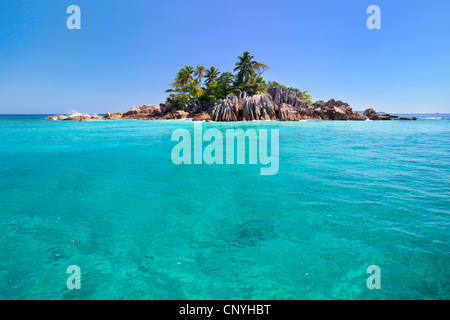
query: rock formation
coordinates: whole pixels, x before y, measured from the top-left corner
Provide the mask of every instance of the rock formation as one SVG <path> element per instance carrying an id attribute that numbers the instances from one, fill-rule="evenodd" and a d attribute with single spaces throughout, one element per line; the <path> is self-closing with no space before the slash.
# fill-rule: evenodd
<path id="1" fill-rule="evenodd" d="M 163 113 L 168 113 L 173 111 L 173 107 L 171 103 L 165 102 L 167 103 L 162 103 L 158 106 L 160 106 L 160 112 Z"/>
<path id="2" fill-rule="evenodd" d="M 287 89 L 283 87 L 268 88 L 268 93 L 260 93 L 249 97 L 245 92 L 241 92 L 237 95 L 230 94 L 226 98 L 215 103 L 209 101 L 203 106 L 191 106 L 187 108 L 188 112 L 181 110 L 175 110 L 172 104 L 167 102 L 156 105 L 144 105 L 133 107 L 126 113 L 117 112 L 112 114 L 106 113 L 103 117 L 80 115 L 66 117 L 62 115 L 50 116 L 46 119 L 59 120 L 77 120 L 82 121 L 90 119 L 121 119 L 154 120 L 185 119 L 196 121 L 216 121 L 220 122 L 241 121 L 264 120 L 298 121 L 304 119 L 356 121 L 371 120 L 391 120 L 399 117 L 386 114 L 379 115 L 373 108 L 366 109 L 363 114 L 353 111 L 349 104 L 341 101 L 332 99 L 327 102 L 319 101 L 313 104 L 305 100 L 300 90 L 296 89 Z M 404 117 L 396 120 L 418 120 L 413 117 Z"/>
<path id="3" fill-rule="evenodd" d="M 124 114 L 123 113 L 123 118 L 128 119 L 133 119 L 147 117 L 151 116 L 154 114 L 162 112 L 159 105 L 143 105 L 141 106 L 132 107 L 129 111 Z"/>
<path id="4" fill-rule="evenodd" d="M 54 120 L 63 120 L 67 117 L 63 115 L 55 115 L 53 116 L 48 116 L 47 119 Z"/>
<path id="5" fill-rule="evenodd" d="M 123 113 L 121 112 L 117 112 L 119 113 L 113 113 L 111 116 L 111 118 L 118 119 L 123 117 Z"/>
<path id="6" fill-rule="evenodd" d="M 368 117 L 370 120 L 374 120 L 373 119 L 378 117 L 378 113 L 372 108 L 369 108 L 364 111 L 364 115 Z"/>
<path id="7" fill-rule="evenodd" d="M 345 103 L 340 100 L 336 101 L 332 99 L 325 103 L 322 101 L 317 102 L 314 109 L 314 113 L 319 117 L 324 120 L 367 120 L 368 118 L 364 115 L 362 115 L 354 111 L 353 110 L 348 103 Z"/>
<path id="8" fill-rule="evenodd" d="M 193 117 L 193 121 L 209 121 L 211 120 L 210 115 L 210 113 L 206 112 L 202 112 L 197 114 Z"/>
<path id="9" fill-rule="evenodd" d="M 212 109 L 211 114 L 211 120 L 216 121 L 224 122 L 237 121 L 242 120 L 244 105 L 248 97 L 245 92 L 242 92 L 238 95 L 228 95 L 224 100 L 220 100 L 216 103 Z"/>
<path id="10" fill-rule="evenodd" d="M 297 121 L 301 119 L 301 117 L 297 110 L 292 106 L 288 104 L 282 103 L 279 107 L 278 115 L 280 120 L 283 121 Z"/>
<path id="11" fill-rule="evenodd" d="M 66 117 L 62 120 L 73 120 L 80 121 L 87 120 L 91 119 L 91 116 L 89 115 L 74 115 L 72 116 Z"/>
<path id="12" fill-rule="evenodd" d="M 278 111 L 280 107 L 283 103 L 291 106 L 304 118 L 318 118 L 314 113 L 314 108 L 308 104 L 309 103 L 303 100 L 302 94 L 300 90 L 296 89 L 286 89 L 282 87 L 269 88 L 268 92 L 271 96 L 275 106 L 275 110 Z"/>
<path id="13" fill-rule="evenodd" d="M 179 119 L 183 119 L 187 117 L 189 113 L 182 110 L 177 110 L 173 112 L 172 113 L 174 117 L 174 118 Z"/>
<path id="14" fill-rule="evenodd" d="M 273 102 L 272 97 L 268 94 L 261 93 L 247 98 L 244 105 L 242 115 L 243 120 L 247 121 L 258 120 L 276 120 L 277 116 L 276 109 Z"/>

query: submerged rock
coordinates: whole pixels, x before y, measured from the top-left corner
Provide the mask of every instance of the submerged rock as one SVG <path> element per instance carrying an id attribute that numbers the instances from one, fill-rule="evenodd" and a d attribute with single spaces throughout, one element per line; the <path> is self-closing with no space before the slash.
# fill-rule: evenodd
<path id="1" fill-rule="evenodd" d="M 238 225 L 236 230 L 235 237 L 235 245 L 240 246 L 254 246 L 258 245 L 261 241 L 268 241 L 274 239 L 278 237 L 273 222 L 264 220 L 254 219 Z"/>

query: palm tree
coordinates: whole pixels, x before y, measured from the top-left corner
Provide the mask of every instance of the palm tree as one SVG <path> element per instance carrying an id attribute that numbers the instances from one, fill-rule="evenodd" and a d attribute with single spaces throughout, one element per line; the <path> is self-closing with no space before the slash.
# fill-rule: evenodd
<path id="1" fill-rule="evenodd" d="M 200 99 L 204 92 L 203 88 L 201 87 L 201 83 L 199 79 L 197 78 L 196 80 L 195 78 L 191 85 L 189 90 L 194 99 L 193 99 L 197 105 L 197 106 L 201 106 Z"/>
<path id="2" fill-rule="evenodd" d="M 193 75 L 194 71 L 193 67 L 189 66 L 186 66 L 178 72 L 175 83 L 176 83 L 182 87 L 184 88 L 185 87 L 191 84 L 194 79 Z"/>
<path id="3" fill-rule="evenodd" d="M 248 83 L 248 82 L 255 73 L 255 69 L 268 68 L 266 65 L 257 62 L 253 60 L 254 56 L 250 55 L 249 51 L 245 51 L 242 56 L 238 56 L 239 61 L 236 63 L 236 67 L 233 71 L 239 71 L 239 74 L 241 74 L 241 77 L 244 83 Z"/>
<path id="4" fill-rule="evenodd" d="M 211 68 L 206 71 L 205 77 L 206 79 L 205 83 L 208 85 L 211 82 L 217 80 L 218 77 L 220 73 L 219 70 L 212 66 Z"/>
<path id="5" fill-rule="evenodd" d="M 202 78 L 207 70 L 206 69 L 204 66 L 198 65 L 194 71 L 195 72 L 195 76 L 197 76 L 200 84 L 201 84 Z"/>

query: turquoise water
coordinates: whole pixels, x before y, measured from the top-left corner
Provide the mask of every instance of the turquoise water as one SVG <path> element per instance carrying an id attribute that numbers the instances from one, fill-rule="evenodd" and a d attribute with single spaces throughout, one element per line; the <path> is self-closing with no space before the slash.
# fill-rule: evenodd
<path id="1" fill-rule="evenodd" d="M 0 122 L 0 299 L 450 299 L 450 120 L 420 120 L 416 122 L 327 122 L 313 121 L 292 123 L 270 122 L 238 123 L 241 128 L 280 129 L 280 169 L 276 176 L 260 176 L 260 165 L 174 165 L 170 157 L 174 142 L 169 138 L 176 128 L 192 129 L 192 123 L 181 121 L 103 121 L 77 122 L 44 120 L 42 116 L 1 116 Z M 369 290 L 366 286 L 368 265 L 378 265 L 381 269 L 381 290 Z M 81 290 L 69 290 L 66 286 L 68 265 L 78 265 L 81 270 Z M 202 129 L 215 128 L 221 130 L 237 128 L 238 124 L 204 123 Z"/>

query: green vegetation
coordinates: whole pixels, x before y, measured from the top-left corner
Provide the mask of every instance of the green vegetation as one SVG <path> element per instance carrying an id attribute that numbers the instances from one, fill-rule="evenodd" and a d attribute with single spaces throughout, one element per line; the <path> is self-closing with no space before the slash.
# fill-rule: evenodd
<path id="1" fill-rule="evenodd" d="M 203 66 L 199 65 L 195 68 L 190 66 L 186 66 L 179 71 L 170 87 L 166 92 L 171 93 L 166 101 L 172 103 L 175 108 L 184 109 L 189 106 L 201 106 L 207 103 L 214 103 L 221 99 L 225 99 L 228 94 L 237 94 L 243 91 L 250 95 L 254 95 L 258 93 L 265 92 L 270 88 L 280 86 L 288 89 L 292 89 L 273 81 L 266 82 L 261 75 L 270 68 L 264 64 L 255 61 L 253 56 L 247 51 L 238 57 L 238 61 L 234 70 L 235 74 L 228 72 L 221 73 L 218 69 L 212 66 L 208 70 Z M 306 91 L 301 93 L 303 99 L 311 103 L 311 97 Z"/>

